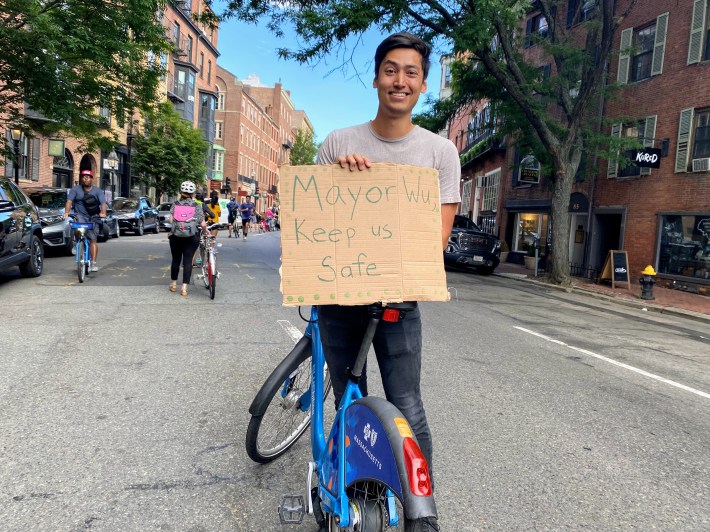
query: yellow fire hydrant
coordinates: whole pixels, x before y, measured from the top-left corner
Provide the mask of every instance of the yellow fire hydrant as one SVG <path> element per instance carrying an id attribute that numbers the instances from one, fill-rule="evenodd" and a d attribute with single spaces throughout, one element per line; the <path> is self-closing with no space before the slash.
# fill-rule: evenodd
<path id="1" fill-rule="evenodd" d="M 654 269 L 650 264 L 641 272 L 642 277 L 639 280 L 640 285 L 642 290 L 641 295 L 641 299 L 650 300 L 654 300 L 653 291 L 653 286 L 655 282 L 654 276 L 655 278 L 656 273 Z"/>

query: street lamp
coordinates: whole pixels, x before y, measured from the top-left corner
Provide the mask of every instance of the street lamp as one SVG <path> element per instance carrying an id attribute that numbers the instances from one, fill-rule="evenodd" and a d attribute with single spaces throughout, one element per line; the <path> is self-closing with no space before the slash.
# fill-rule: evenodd
<path id="1" fill-rule="evenodd" d="M 106 158 L 106 165 L 110 171 L 111 179 L 111 191 L 113 196 L 115 189 L 115 172 L 118 168 L 119 160 L 115 150 L 112 150 Z"/>
<path id="2" fill-rule="evenodd" d="M 14 176 L 15 184 L 19 185 L 19 175 L 20 153 L 20 142 L 22 138 L 22 130 L 19 128 L 12 128 L 11 131 L 11 136 L 14 143 L 15 162 L 14 167 Z"/>

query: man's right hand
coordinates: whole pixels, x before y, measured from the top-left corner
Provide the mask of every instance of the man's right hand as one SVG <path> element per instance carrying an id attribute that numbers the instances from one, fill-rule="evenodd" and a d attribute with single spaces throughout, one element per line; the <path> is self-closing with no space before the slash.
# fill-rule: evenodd
<path id="1" fill-rule="evenodd" d="M 361 171 L 369 168 L 372 166 L 372 162 L 368 158 L 356 153 L 351 154 L 343 156 L 339 156 L 336 161 L 339 165 L 343 168 L 349 167 L 350 171 L 359 170 Z"/>

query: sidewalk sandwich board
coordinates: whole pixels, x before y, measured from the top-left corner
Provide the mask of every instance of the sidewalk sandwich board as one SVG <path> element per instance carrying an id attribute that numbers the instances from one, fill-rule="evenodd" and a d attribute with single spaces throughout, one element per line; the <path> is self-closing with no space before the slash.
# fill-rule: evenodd
<path id="1" fill-rule="evenodd" d="M 609 251 L 599 278 L 600 281 L 608 279 L 611 280 L 612 288 L 615 288 L 617 283 L 626 283 L 628 288 L 631 289 L 630 282 L 628 260 L 627 252 L 622 250 L 609 250 Z"/>

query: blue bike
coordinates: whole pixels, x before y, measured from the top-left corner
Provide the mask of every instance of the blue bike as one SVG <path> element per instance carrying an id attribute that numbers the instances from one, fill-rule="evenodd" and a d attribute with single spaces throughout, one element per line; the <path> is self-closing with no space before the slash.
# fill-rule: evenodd
<path id="1" fill-rule="evenodd" d="M 313 514 L 322 532 L 339 531 L 379 532 L 386 530 L 411 530 L 417 518 L 436 516 L 428 465 L 408 423 L 396 407 L 382 398 L 362 396 L 358 385 L 379 320 L 398 321 L 414 306 L 404 303 L 385 307 L 377 303 L 368 307 L 370 318 L 367 329 L 328 437 L 325 437 L 323 407 L 331 387 L 318 328 L 317 308 L 313 306 L 305 334 L 290 353 L 275 369 L 254 398 L 249 410 L 251 417 L 246 436 L 247 454 L 256 462 L 267 463 L 284 454 L 310 426 L 313 461 L 309 463 L 306 496 L 283 496 L 279 511 L 282 524 L 301 523 L 305 513 Z"/>
<path id="2" fill-rule="evenodd" d="M 100 222 L 80 222 L 72 221 L 71 226 L 74 233 L 74 237 L 76 241 L 75 248 L 75 260 L 79 282 L 83 283 L 86 275 L 90 273 L 91 267 L 90 240 L 86 235 L 87 231 L 93 230 L 95 226 L 100 226 Z"/>

